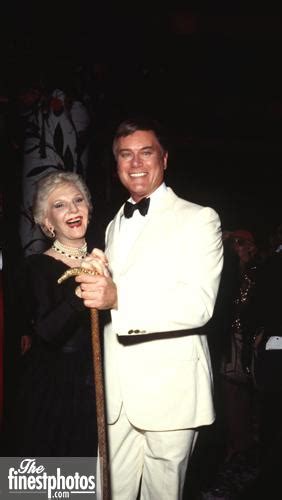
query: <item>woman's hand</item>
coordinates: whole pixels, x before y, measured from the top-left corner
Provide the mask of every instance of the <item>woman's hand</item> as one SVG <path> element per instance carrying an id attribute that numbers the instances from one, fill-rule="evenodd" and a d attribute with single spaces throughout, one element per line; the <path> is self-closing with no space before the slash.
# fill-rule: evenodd
<path id="1" fill-rule="evenodd" d="M 95 248 L 94 248 L 91 253 L 90 255 L 89 255 L 82 261 L 81 266 L 82 267 L 95 270 L 99 275 L 102 275 L 106 277 L 110 277 L 110 273 L 108 267 L 108 261 L 106 256 L 102 250 Z"/>
<path id="2" fill-rule="evenodd" d="M 90 255 L 85 258 L 81 263 L 81 267 L 87 269 L 95 271 L 95 274 L 88 274 L 82 273 L 74 278 L 79 285 L 75 292 L 77 296 L 83 299 L 85 306 L 91 308 L 95 308 L 103 310 L 108 309 L 113 309 L 117 308 L 117 291 L 116 286 L 111 277 L 108 266 L 108 261 L 103 251 L 99 249 L 94 248 Z"/>

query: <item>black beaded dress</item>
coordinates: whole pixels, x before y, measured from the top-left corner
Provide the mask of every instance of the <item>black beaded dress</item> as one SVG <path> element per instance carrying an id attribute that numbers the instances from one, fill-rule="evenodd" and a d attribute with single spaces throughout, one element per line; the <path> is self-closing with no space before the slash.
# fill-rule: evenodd
<path id="1" fill-rule="evenodd" d="M 21 358 L 20 375 L 18 385 L 18 395 L 15 409 L 17 424 L 16 428 L 15 451 L 17 456 L 97 456 L 97 430 L 95 396 L 89 311 L 74 293 L 77 284 L 72 277 L 59 285 L 56 280 L 69 268 L 63 262 L 44 254 L 37 254 L 26 257 L 18 285 L 20 292 L 19 306 L 21 335 L 32 335 L 32 348 Z"/>

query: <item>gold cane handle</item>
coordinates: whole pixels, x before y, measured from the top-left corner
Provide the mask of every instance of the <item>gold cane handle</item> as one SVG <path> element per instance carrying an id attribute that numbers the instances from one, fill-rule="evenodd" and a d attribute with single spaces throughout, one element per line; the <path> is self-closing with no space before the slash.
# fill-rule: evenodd
<path id="1" fill-rule="evenodd" d="M 58 284 L 60 284 L 67 279 L 71 278 L 69 277 L 77 276 L 84 273 L 85 274 L 95 275 L 98 274 L 96 270 L 94 269 L 90 269 L 82 267 L 75 267 L 70 269 L 69 269 L 63 273 L 63 274 L 57 281 Z"/>

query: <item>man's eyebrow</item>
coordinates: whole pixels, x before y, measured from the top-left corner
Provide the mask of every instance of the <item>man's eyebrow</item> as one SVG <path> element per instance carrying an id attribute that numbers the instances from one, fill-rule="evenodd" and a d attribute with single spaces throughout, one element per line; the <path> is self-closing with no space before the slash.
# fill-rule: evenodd
<path id="1" fill-rule="evenodd" d="M 148 149 L 152 149 L 150 150 L 154 149 L 154 146 L 153 145 L 149 145 L 147 146 L 143 146 L 139 151 L 147 150 Z M 120 150 L 119 148 L 119 153 L 128 151 L 132 151 L 135 149 L 133 148 L 121 148 Z"/>

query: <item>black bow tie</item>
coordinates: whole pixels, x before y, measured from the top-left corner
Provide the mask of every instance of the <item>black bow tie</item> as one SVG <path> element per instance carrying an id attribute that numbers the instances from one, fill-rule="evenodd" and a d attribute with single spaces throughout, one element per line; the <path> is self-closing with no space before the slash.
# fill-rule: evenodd
<path id="1" fill-rule="evenodd" d="M 138 209 L 141 215 L 144 216 L 147 214 L 149 207 L 150 202 L 150 198 L 142 198 L 138 203 L 134 204 L 130 203 L 132 202 L 126 201 L 126 202 L 124 206 L 124 216 L 127 218 L 131 218 L 135 210 Z"/>

